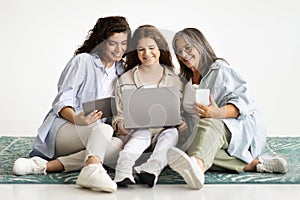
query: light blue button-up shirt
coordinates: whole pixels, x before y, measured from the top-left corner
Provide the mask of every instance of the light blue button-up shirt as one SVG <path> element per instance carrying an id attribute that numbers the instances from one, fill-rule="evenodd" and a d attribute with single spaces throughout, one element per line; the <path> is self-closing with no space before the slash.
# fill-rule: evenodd
<path id="1" fill-rule="evenodd" d="M 266 141 L 266 129 L 264 121 L 261 115 L 255 106 L 254 101 L 249 98 L 247 92 L 247 85 L 244 79 L 232 68 L 222 61 L 216 61 L 207 69 L 204 72 L 199 88 L 209 88 L 212 95 L 215 100 L 216 104 L 220 107 L 224 106 L 229 103 L 235 105 L 239 110 L 239 117 L 236 119 L 233 118 L 221 119 L 226 125 L 231 133 L 231 140 L 227 151 L 232 156 L 234 156 L 248 163 L 261 154 L 264 148 Z M 193 107 L 195 100 L 196 88 L 192 86 L 191 79 L 185 86 L 183 106 L 187 114 L 190 131 L 194 126 L 200 119 L 197 115 Z"/>
<path id="2" fill-rule="evenodd" d="M 48 113 L 38 130 L 38 134 L 33 145 L 33 150 L 30 154 L 30 156 L 38 155 L 43 157 L 52 158 L 55 153 L 55 141 L 56 135 L 60 127 L 67 122 L 67 121 L 59 116 L 61 109 L 67 106 L 74 108 L 74 110 L 78 115 L 82 110 L 82 103 L 88 101 L 103 98 L 103 86 L 101 80 L 106 74 L 105 68 L 100 59 L 97 55 L 91 55 L 87 53 L 83 53 L 75 56 L 71 59 L 63 71 L 58 83 L 58 93 L 52 104 L 52 109 Z M 123 62 L 115 62 L 116 74 L 115 79 L 123 73 Z M 112 97 L 113 95 L 113 91 L 111 91 Z"/>

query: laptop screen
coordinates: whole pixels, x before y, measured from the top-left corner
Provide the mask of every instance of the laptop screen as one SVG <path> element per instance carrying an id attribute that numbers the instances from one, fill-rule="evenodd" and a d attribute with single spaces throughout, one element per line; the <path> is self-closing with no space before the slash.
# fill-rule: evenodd
<path id="1" fill-rule="evenodd" d="M 179 89 L 174 87 L 162 87 L 160 88 L 151 88 L 131 89 L 123 90 L 122 93 L 123 102 L 124 122 L 124 127 L 128 129 L 129 128 L 145 128 L 166 127 L 175 126 L 180 124 L 180 106 Z"/>

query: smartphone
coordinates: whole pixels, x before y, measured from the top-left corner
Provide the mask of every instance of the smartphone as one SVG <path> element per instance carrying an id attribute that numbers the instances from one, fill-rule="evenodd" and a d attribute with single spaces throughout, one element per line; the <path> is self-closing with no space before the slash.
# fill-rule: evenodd
<path id="1" fill-rule="evenodd" d="M 210 93 L 210 89 L 197 89 L 196 92 L 196 102 L 200 103 L 206 106 L 209 106 L 210 104 L 209 97 Z"/>

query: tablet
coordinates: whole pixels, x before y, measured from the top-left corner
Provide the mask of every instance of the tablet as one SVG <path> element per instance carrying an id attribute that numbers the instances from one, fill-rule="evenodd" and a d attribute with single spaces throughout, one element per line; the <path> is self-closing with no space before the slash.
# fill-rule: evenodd
<path id="1" fill-rule="evenodd" d="M 116 110 L 115 97 L 106 97 L 108 98 L 104 98 L 95 100 L 82 103 L 83 111 L 85 115 L 87 115 L 91 112 L 95 110 L 102 111 L 103 115 L 101 116 L 104 118 L 112 116 L 115 114 L 116 114 Z"/>

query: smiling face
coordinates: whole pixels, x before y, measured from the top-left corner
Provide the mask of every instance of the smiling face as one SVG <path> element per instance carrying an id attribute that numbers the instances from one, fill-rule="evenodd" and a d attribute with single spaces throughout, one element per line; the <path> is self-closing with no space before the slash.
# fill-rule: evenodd
<path id="1" fill-rule="evenodd" d="M 179 37 L 176 41 L 175 43 L 176 47 L 176 54 L 179 60 L 189 68 L 191 69 L 194 68 L 199 69 L 200 59 L 200 55 L 196 48 L 187 42 L 183 37 Z"/>
<path id="2" fill-rule="evenodd" d="M 142 64 L 143 65 L 154 65 L 159 64 L 160 51 L 158 47 L 156 42 L 153 39 L 149 38 L 145 37 L 147 38 L 142 38 L 138 40 L 137 47 L 137 51 L 138 57 Z"/>
<path id="3" fill-rule="evenodd" d="M 120 61 L 125 52 L 127 48 L 127 38 L 128 34 L 127 32 L 124 32 L 120 33 L 115 33 L 107 39 L 105 46 L 105 52 L 107 60 L 107 62 L 109 62 Z"/>

